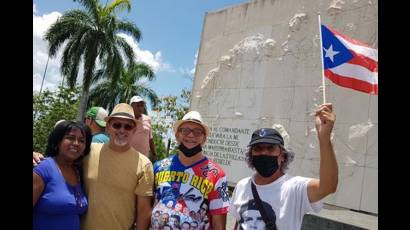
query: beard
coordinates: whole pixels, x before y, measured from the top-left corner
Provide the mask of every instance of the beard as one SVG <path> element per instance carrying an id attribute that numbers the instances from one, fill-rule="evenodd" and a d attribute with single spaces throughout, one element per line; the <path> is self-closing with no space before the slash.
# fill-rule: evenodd
<path id="1" fill-rule="evenodd" d="M 125 138 L 114 137 L 113 140 L 113 141 L 115 144 L 116 145 L 121 146 L 119 147 L 123 147 L 125 146 L 129 143 L 127 139 Z"/>

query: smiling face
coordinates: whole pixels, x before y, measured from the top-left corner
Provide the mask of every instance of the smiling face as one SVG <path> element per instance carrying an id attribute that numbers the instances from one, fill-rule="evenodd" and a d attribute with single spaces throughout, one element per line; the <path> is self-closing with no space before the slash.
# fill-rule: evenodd
<path id="1" fill-rule="evenodd" d="M 202 126 L 196 123 L 192 122 L 185 122 L 178 127 L 178 130 L 176 134 L 176 138 L 179 143 L 183 143 L 188 149 L 192 148 L 198 145 L 199 144 L 204 144 L 206 140 L 205 132 Z"/>
<path id="2" fill-rule="evenodd" d="M 130 145 L 130 143 L 131 139 L 135 132 L 135 124 L 132 120 L 123 118 L 119 118 L 115 117 L 110 119 L 108 123 L 107 122 L 106 130 L 109 135 L 113 145 L 120 147 L 125 147 Z"/>
<path id="3" fill-rule="evenodd" d="M 73 127 L 71 130 L 64 135 L 60 143 L 58 148 L 60 157 L 62 157 L 70 161 L 73 161 L 79 158 L 83 153 L 85 149 L 86 145 L 86 138 L 84 134 L 79 128 Z"/>

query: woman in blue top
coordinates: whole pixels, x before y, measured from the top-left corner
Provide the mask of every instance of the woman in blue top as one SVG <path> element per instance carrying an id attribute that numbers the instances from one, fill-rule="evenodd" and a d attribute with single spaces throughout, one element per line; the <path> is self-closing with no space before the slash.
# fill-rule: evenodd
<path id="1" fill-rule="evenodd" d="M 46 152 L 47 158 L 33 169 L 33 229 L 48 230 L 46 229 L 75 230 L 80 230 L 80 215 L 87 210 L 88 204 L 81 185 L 79 164 L 84 156 L 90 152 L 91 141 L 92 137 L 90 129 L 82 123 L 69 121 L 63 121 L 56 126 L 49 136 Z"/>

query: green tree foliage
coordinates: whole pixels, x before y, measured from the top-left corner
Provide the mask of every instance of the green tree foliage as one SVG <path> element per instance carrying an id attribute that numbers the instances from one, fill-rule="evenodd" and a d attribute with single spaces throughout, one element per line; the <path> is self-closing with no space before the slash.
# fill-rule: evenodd
<path id="1" fill-rule="evenodd" d="M 115 15 L 126 9 L 130 12 L 131 6 L 130 0 L 114 0 L 109 4 L 102 5 L 98 0 L 75 0 L 80 3 L 83 9 L 76 9 L 65 12 L 55 23 L 51 25 L 44 37 L 49 43 L 49 53 L 50 57 L 54 57 L 62 45 L 66 43 L 61 61 L 61 73 L 66 76 L 68 85 L 73 88 L 76 84 L 80 63 L 83 63 L 84 69 L 82 88 L 81 100 L 77 115 L 77 120 L 82 120 L 85 112 L 88 100 L 90 87 L 96 74 L 96 70 L 100 65 L 105 68 L 106 74 L 101 76 L 106 76 L 116 82 L 120 76 L 120 72 L 124 67 L 126 62 L 130 68 L 134 65 L 134 53 L 132 48 L 123 37 L 117 35 L 121 32 L 131 35 L 138 42 L 141 37 L 141 32 L 134 23 L 127 21 L 118 19 Z"/>
<path id="2" fill-rule="evenodd" d="M 156 150 L 158 157 L 158 159 L 162 159 L 170 155 L 177 153 L 176 147 L 176 143 L 173 137 L 174 133 L 172 129 L 172 125 L 178 120 L 182 119 L 183 115 L 187 113 L 189 109 L 191 97 L 191 92 L 187 90 L 183 90 L 179 97 L 175 96 L 170 96 L 162 97 L 159 101 L 158 105 L 154 109 L 159 115 L 153 126 L 154 137 L 154 141 L 156 145 Z M 163 139 L 164 140 L 170 141 L 170 148 L 167 154 L 167 146 L 163 143 Z"/>
<path id="3" fill-rule="evenodd" d="M 54 126 L 57 121 L 62 120 L 74 120 L 76 115 L 79 104 L 79 98 L 80 88 L 77 87 L 72 89 L 61 87 L 56 91 L 52 92 L 48 90 L 44 90 L 40 96 L 37 92 L 33 92 L 33 151 L 42 152 L 44 154 L 47 143 L 48 137 Z"/>
<path id="4" fill-rule="evenodd" d="M 157 159 L 162 159 L 166 157 L 166 148 L 167 148 L 163 141 L 163 134 L 167 132 L 166 127 L 160 124 L 153 124 L 152 127 L 153 134 L 153 138 L 157 155 Z"/>
<path id="5" fill-rule="evenodd" d="M 145 84 L 142 82 L 145 80 L 151 81 L 155 79 L 154 73 L 151 67 L 146 64 L 142 63 L 137 63 L 136 65 L 127 69 L 122 69 L 119 81 L 113 82 L 109 79 L 104 80 L 99 83 L 92 88 L 90 94 L 90 105 L 97 105 L 106 108 L 111 111 L 116 104 L 121 103 L 128 103 L 133 96 L 137 95 L 148 98 L 154 108 L 158 103 L 159 99 L 155 92 Z M 105 74 L 101 69 L 98 74 Z"/>

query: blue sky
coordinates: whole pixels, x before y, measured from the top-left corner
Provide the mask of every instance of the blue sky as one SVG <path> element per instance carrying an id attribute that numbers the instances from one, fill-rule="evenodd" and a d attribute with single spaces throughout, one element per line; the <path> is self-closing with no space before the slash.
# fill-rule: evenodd
<path id="1" fill-rule="evenodd" d="M 153 67 L 157 77 L 154 82 L 146 83 L 160 96 L 179 95 L 182 89 L 191 89 L 197 54 L 200 44 L 201 35 L 205 12 L 215 11 L 230 6 L 248 2 L 250 0 L 133 0 L 131 13 L 121 13 L 120 17 L 134 22 L 142 32 L 142 40 L 138 43 L 130 39 L 139 60 L 145 62 Z M 33 90 L 39 90 L 47 61 L 47 44 L 40 38 L 55 19 L 68 10 L 80 7 L 78 3 L 71 0 L 33 0 Z M 49 61 L 44 86 L 46 88 L 54 89 L 61 81 L 59 70 L 59 57 Z"/>

